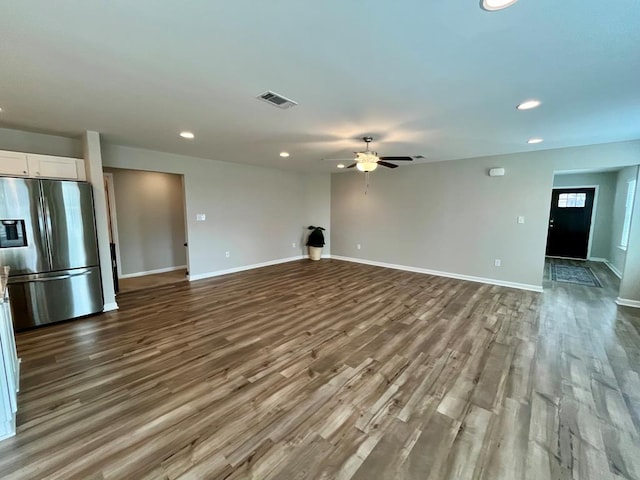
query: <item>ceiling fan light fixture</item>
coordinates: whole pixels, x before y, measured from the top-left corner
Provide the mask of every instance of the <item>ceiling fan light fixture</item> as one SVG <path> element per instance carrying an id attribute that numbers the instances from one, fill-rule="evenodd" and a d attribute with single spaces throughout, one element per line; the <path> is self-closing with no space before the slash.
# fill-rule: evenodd
<path id="1" fill-rule="evenodd" d="M 377 162 L 365 161 L 359 161 L 356 166 L 356 167 L 359 171 L 367 173 L 376 170 L 377 166 L 378 166 Z"/>
<path id="2" fill-rule="evenodd" d="M 357 153 L 357 163 L 356 167 L 359 171 L 366 172 L 372 172 L 377 168 L 379 159 L 376 153 L 372 151 L 366 150 L 368 151 Z"/>
<path id="3" fill-rule="evenodd" d="M 481 8 L 487 11 L 498 11 L 509 7 L 516 3 L 519 0 L 481 0 Z"/>

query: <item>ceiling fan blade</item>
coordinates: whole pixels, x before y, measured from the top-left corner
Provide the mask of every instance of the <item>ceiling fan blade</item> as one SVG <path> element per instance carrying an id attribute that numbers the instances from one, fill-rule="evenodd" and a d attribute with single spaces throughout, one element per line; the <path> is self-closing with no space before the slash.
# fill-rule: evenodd
<path id="1" fill-rule="evenodd" d="M 399 166 L 385 161 L 380 160 L 377 162 L 379 166 L 380 165 L 390 168 L 396 168 Z"/>
<path id="2" fill-rule="evenodd" d="M 359 162 L 355 162 L 345 168 L 354 168 L 357 164 Z"/>
<path id="3" fill-rule="evenodd" d="M 413 158 L 408 156 L 383 156 L 385 157 L 380 157 L 379 156 L 380 160 L 393 161 L 413 161 Z"/>

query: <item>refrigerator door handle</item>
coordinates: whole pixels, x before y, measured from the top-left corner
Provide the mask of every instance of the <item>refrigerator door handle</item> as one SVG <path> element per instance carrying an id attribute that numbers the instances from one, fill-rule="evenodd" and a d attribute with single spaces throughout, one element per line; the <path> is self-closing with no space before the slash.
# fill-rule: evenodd
<path id="1" fill-rule="evenodd" d="M 52 231 L 52 226 L 51 215 L 49 205 L 47 201 L 43 201 L 43 207 L 46 226 L 47 246 L 47 252 L 50 266 L 53 267 L 53 258 L 51 245 Z"/>
<path id="2" fill-rule="evenodd" d="M 87 270 L 77 273 L 64 273 L 61 275 L 57 275 L 54 277 L 43 277 L 29 281 L 36 282 L 50 282 L 54 280 L 64 280 L 65 278 L 80 277 L 84 275 L 89 275 L 91 272 L 91 270 Z"/>

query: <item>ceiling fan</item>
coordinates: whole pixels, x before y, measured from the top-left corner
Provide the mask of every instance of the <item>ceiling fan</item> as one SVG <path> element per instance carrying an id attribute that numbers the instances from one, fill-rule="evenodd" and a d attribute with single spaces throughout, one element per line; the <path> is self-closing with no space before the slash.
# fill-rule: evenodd
<path id="1" fill-rule="evenodd" d="M 396 168 L 399 166 L 388 162 L 390 161 L 413 161 L 413 157 L 409 156 L 387 156 L 379 157 L 376 151 L 369 150 L 369 145 L 374 139 L 370 136 L 366 136 L 362 138 L 366 145 L 365 151 L 358 152 L 354 152 L 356 155 L 355 162 L 345 168 L 352 168 L 356 167 L 359 170 L 366 173 L 374 171 L 379 164 L 388 168 Z M 419 156 L 415 158 L 424 158 Z"/>

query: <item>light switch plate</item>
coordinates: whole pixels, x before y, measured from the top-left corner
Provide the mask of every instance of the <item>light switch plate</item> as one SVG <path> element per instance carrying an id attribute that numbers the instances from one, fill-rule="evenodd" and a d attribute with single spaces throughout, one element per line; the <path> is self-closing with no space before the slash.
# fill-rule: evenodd
<path id="1" fill-rule="evenodd" d="M 206 219 L 206 214 L 202 213 L 198 214 L 196 214 L 196 221 L 205 221 Z"/>
<path id="2" fill-rule="evenodd" d="M 524 224 L 525 222 L 525 217 L 523 216 L 518 216 L 517 219 L 517 223 L 520 224 Z"/>

